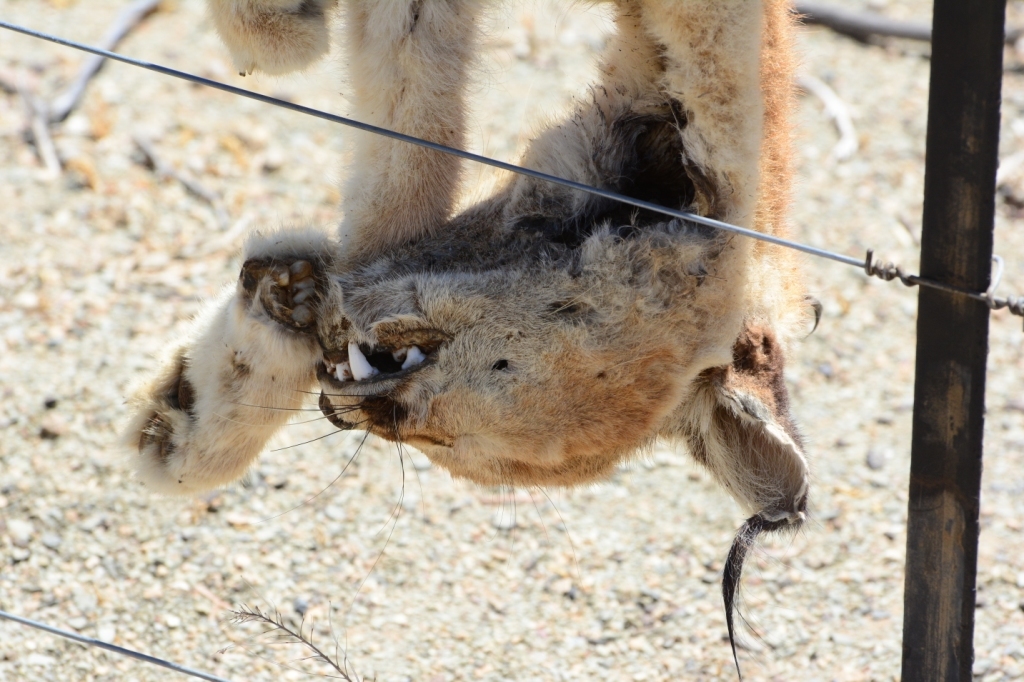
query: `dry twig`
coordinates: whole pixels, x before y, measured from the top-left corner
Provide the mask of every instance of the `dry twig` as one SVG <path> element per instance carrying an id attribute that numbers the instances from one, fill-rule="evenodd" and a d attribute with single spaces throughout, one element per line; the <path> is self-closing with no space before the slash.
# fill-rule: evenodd
<path id="1" fill-rule="evenodd" d="M 339 658 L 337 640 L 334 641 L 335 653 L 333 658 L 313 643 L 313 625 L 310 626 L 308 635 L 304 632 L 305 620 L 304 618 L 297 629 L 288 626 L 279 612 L 275 611 L 273 616 L 263 612 L 259 607 L 250 607 L 243 604 L 239 609 L 232 611 L 232 622 L 238 624 L 242 623 L 255 622 L 261 623 L 271 628 L 262 634 L 268 634 L 276 631 L 281 633 L 281 639 L 290 643 L 298 643 L 309 649 L 313 654 L 303 660 L 310 660 L 327 665 L 336 671 L 338 675 L 326 675 L 332 678 L 341 679 L 347 682 L 364 682 L 364 678 L 360 677 L 351 664 L 346 655 Z"/>
<path id="2" fill-rule="evenodd" d="M 147 167 L 151 168 L 159 177 L 176 180 L 189 192 L 209 204 L 213 209 L 217 219 L 222 227 L 226 227 L 229 221 L 229 217 L 220 203 L 219 195 L 166 162 L 156 153 L 155 149 L 150 141 L 140 136 L 134 136 L 133 141 L 142 153 Z"/>
<path id="3" fill-rule="evenodd" d="M 23 88 L 33 91 L 38 90 L 38 78 L 31 74 L 26 72 L 0 68 L 0 89 L 9 94 L 19 94 Z"/>
<path id="4" fill-rule="evenodd" d="M 855 11 L 827 3 L 811 2 L 796 2 L 794 9 L 805 24 L 822 25 L 836 32 L 862 42 L 870 42 L 873 37 L 892 37 L 927 42 L 931 42 L 931 26 L 929 22 L 917 21 L 895 20 L 878 13 Z M 1006 30 L 1005 43 L 1014 44 L 1022 35 L 1023 31 L 1019 28 Z"/>
<path id="5" fill-rule="evenodd" d="M 94 55 L 89 57 L 70 86 L 49 104 L 36 95 L 27 75 L 5 70 L 0 71 L 0 89 L 20 95 L 25 105 L 27 121 L 26 127 L 36 148 L 37 153 L 46 170 L 47 179 L 54 180 L 61 176 L 62 165 L 51 135 L 50 125 L 64 121 L 81 102 L 88 84 L 103 66 L 106 58 Z M 147 16 L 157 10 L 161 0 L 137 0 L 121 12 L 105 36 L 101 45 L 105 49 L 111 50 L 135 27 Z M 36 86 L 39 79 L 31 79 Z"/>
<path id="6" fill-rule="evenodd" d="M 25 104 L 32 138 L 38 154 L 46 170 L 46 177 L 50 180 L 55 180 L 60 177 L 62 170 L 62 165 L 50 132 L 47 105 L 27 90 L 21 90 L 20 94 Z"/>
<path id="7" fill-rule="evenodd" d="M 897 220 L 909 236 L 910 239 L 914 246 L 920 246 L 921 240 L 919 228 L 915 228 L 913 223 L 906 215 L 901 214 L 897 216 Z"/>
<path id="8" fill-rule="evenodd" d="M 56 123 L 64 121 L 81 102 L 89 82 L 100 71 L 106 60 L 103 56 L 89 55 L 72 84 L 55 98 L 49 108 L 49 122 Z M 159 7 L 161 0 L 136 0 L 119 14 L 98 46 L 106 50 L 113 50 L 130 32 Z"/>
<path id="9" fill-rule="evenodd" d="M 60 159 L 57 155 L 57 149 L 50 134 L 48 112 L 46 104 L 32 93 L 38 85 L 38 80 L 23 72 L 0 70 L 0 90 L 21 96 L 25 107 L 26 120 L 23 133 L 31 136 L 40 160 L 46 170 L 46 177 L 53 180 L 60 176 Z"/>
<path id="10" fill-rule="evenodd" d="M 46 178 L 52 180 L 60 176 L 62 168 L 57 151 L 49 130 L 48 108 L 46 103 L 36 97 L 33 91 L 38 84 L 38 80 L 23 72 L 0 70 L 0 90 L 21 96 L 26 114 L 25 131 L 31 138 L 41 162 L 46 170 Z"/>
<path id="11" fill-rule="evenodd" d="M 931 25 L 925 22 L 895 20 L 877 13 L 856 11 L 825 3 L 811 2 L 796 2 L 795 10 L 805 24 L 822 25 L 836 32 L 863 42 L 869 42 L 873 36 L 892 37 L 931 42 Z"/>
<path id="12" fill-rule="evenodd" d="M 830 86 L 820 79 L 811 75 L 801 74 L 798 78 L 798 86 L 804 90 L 812 94 L 822 101 L 826 112 L 833 121 L 839 134 L 839 139 L 829 155 L 837 161 L 844 161 L 852 157 L 859 147 L 856 131 L 847 105 L 835 92 Z"/>

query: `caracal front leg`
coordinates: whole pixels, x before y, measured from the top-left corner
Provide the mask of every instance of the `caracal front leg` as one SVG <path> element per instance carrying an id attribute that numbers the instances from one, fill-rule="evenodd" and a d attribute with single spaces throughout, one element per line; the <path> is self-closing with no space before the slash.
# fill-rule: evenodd
<path id="1" fill-rule="evenodd" d="M 247 258 L 236 286 L 207 309 L 199 318 L 190 337 L 175 350 L 162 370 L 131 400 L 135 413 L 125 439 L 137 453 L 137 469 L 143 482 L 158 491 L 173 494 L 194 494 L 223 485 L 242 476 L 274 433 L 300 408 L 315 380 L 315 367 L 322 354 L 315 334 L 317 310 L 330 257 L 327 239 L 316 233 L 296 232 L 254 237 L 246 247 Z"/>
<path id="2" fill-rule="evenodd" d="M 345 13 L 345 47 L 348 52 L 356 119 L 451 147 L 464 148 L 465 131 L 465 92 L 478 33 L 477 20 L 483 0 L 348 0 Z M 456 157 L 367 133 L 356 134 L 351 176 L 344 188 L 345 219 L 340 231 L 349 257 L 356 259 L 372 258 L 390 247 L 418 239 L 439 229 L 453 213 L 460 184 L 460 162 Z"/>

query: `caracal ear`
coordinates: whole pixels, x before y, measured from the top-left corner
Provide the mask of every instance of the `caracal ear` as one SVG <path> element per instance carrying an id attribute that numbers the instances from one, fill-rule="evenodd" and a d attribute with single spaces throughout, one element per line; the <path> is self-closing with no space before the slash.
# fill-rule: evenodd
<path id="1" fill-rule="evenodd" d="M 739 671 L 734 622 L 734 609 L 743 567 L 748 551 L 762 533 L 798 529 L 804 521 L 808 497 L 808 470 L 801 439 L 789 412 L 789 400 L 783 377 L 784 364 L 783 349 L 770 325 L 748 320 L 734 345 L 732 365 L 707 369 L 701 376 L 684 431 L 693 456 L 710 470 L 715 477 L 751 515 L 737 533 L 724 565 L 722 586 L 728 634 L 736 665 Z"/>
<path id="2" fill-rule="evenodd" d="M 685 436 L 695 459 L 710 470 L 715 477 L 747 511 L 769 521 L 801 522 L 807 504 L 808 470 L 801 439 L 789 411 L 789 399 L 783 376 L 784 364 L 783 350 L 773 330 L 767 325 L 748 321 L 733 347 L 733 364 L 708 370 L 701 375 Z"/>

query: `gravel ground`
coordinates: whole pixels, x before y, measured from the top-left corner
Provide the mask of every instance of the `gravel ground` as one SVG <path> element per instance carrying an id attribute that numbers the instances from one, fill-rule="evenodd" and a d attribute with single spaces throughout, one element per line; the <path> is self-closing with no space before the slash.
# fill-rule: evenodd
<path id="1" fill-rule="evenodd" d="M 741 517 L 738 508 L 678 451 L 659 450 L 600 485 L 572 492 L 491 490 L 460 483 L 415 455 L 401 463 L 394 447 L 369 439 L 344 478 L 337 478 L 362 436 L 330 432 L 321 421 L 288 427 L 245 483 L 199 500 L 158 499 L 135 482 L 117 440 L 127 389 L 206 298 L 236 276 L 241 239 L 252 226 L 336 222 L 340 172 L 354 132 L 117 64 L 95 80 L 83 105 L 54 135 L 65 173 L 49 180 L 23 136 L 23 107 L 17 95 L 0 96 L 0 608 L 238 680 L 301 679 L 290 667 L 326 672 L 297 649 L 257 637 L 260 628 L 229 623 L 226 610 L 242 602 L 314 624 L 318 642 L 331 642 L 328 621 L 358 672 L 382 681 L 735 679 L 719 596 L 721 563 Z M 811 287 L 826 305 L 822 325 L 789 360 L 794 409 L 812 446 L 814 519 L 799 537 L 766 546 L 749 565 L 744 611 L 761 636 L 746 635 L 741 657 L 748 680 L 896 680 L 899 676 L 916 292 L 866 278 L 854 268 L 816 260 L 807 264 Z M 800 178 L 795 211 L 798 239 L 860 256 L 868 246 L 914 270 L 919 230 L 929 61 L 920 44 L 863 45 L 810 28 L 801 39 L 805 71 L 828 82 L 849 105 L 859 132 L 859 152 L 841 164 L 829 156 L 837 136 L 818 99 L 803 98 L 799 116 Z M 976 635 L 976 678 L 991 681 L 1024 677 L 1024 354 L 1020 318 L 993 314 Z M 530 125 L 556 114 L 588 80 L 607 25 L 599 12 L 538 1 L 494 14 L 480 71 L 473 139 L 477 150 L 508 159 Z M 119 48 L 126 53 L 342 113 L 348 106 L 336 87 L 341 61 L 327 62 L 304 76 L 278 80 L 235 77 L 198 0 L 170 0 Z M 177 680 L 168 672 L 0 621 L 0 680 Z M 1024 148 L 1024 57 L 1008 49 L 1002 151 L 1007 170 L 997 221 L 997 250 L 1008 263 L 1002 292 L 1024 291 Z M 0 17 L 87 41 L 97 41 L 123 3 L 110 0 L 0 0 Z M 5 33 L 0 40 L 0 68 L 22 72 L 39 95 L 51 95 L 72 77 L 83 56 L 65 49 Z M 133 140 L 147 137 L 162 160 L 216 194 L 212 205 L 146 168 Z M 927 1 L 872 3 L 899 17 L 928 18 Z M 487 184 L 490 173 L 470 168 L 469 178 Z M 1012 3 L 1011 22 L 1024 23 L 1021 5 Z"/>

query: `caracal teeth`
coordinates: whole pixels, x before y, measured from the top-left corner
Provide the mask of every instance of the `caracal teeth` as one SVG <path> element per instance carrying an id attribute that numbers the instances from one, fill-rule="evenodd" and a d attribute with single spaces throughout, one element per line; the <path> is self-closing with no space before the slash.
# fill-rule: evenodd
<path id="1" fill-rule="evenodd" d="M 393 359 L 397 362 L 402 362 L 406 359 L 409 348 L 400 348 L 392 353 Z"/>
<path id="2" fill-rule="evenodd" d="M 342 362 L 333 369 L 333 372 L 339 381 L 347 381 L 352 380 L 353 376 L 349 362 Z"/>
<path id="3" fill-rule="evenodd" d="M 417 346 L 412 346 L 407 349 L 407 355 L 401 367 L 403 370 L 422 363 L 427 358 Z"/>
<path id="4" fill-rule="evenodd" d="M 358 344 L 354 342 L 350 342 L 348 346 L 349 356 L 349 363 L 353 378 L 358 382 L 376 375 L 380 372 L 370 364 L 359 348 Z"/>

